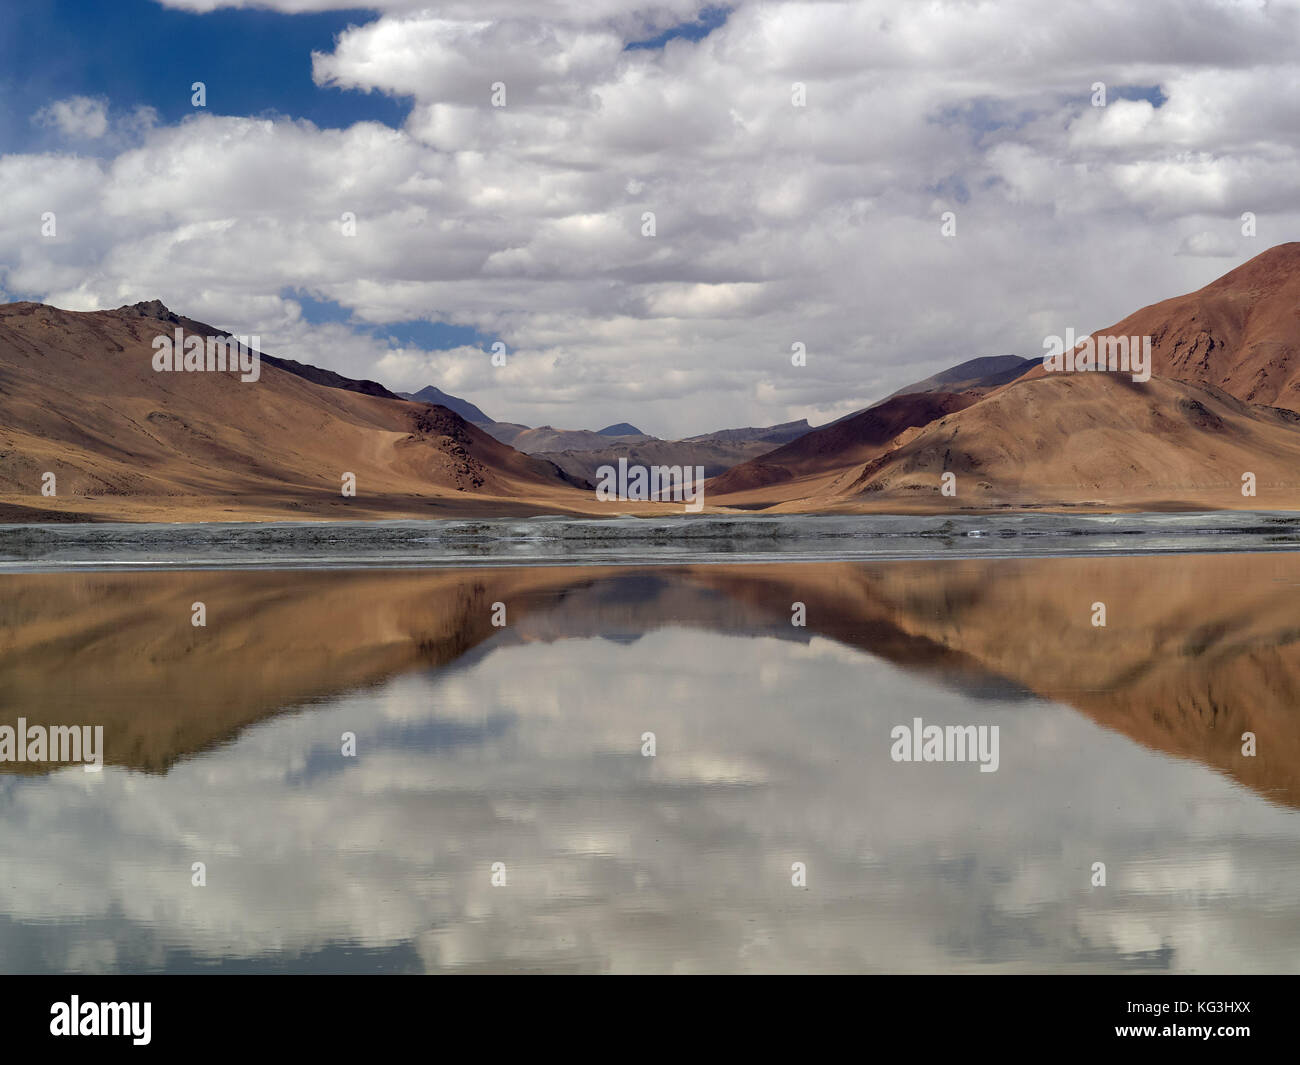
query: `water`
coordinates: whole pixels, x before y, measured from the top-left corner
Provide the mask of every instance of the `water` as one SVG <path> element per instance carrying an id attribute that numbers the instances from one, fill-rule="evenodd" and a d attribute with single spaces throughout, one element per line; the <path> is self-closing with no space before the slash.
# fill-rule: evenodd
<path id="1" fill-rule="evenodd" d="M 1297 971 L 1300 967 L 1300 554 L 1238 553 L 850 562 L 529 567 L 237 569 L 11 572 L 0 579 L 0 722 L 103 725 L 105 769 L 0 764 L 0 971 L 657 972 L 777 971 Z M 894 762 L 891 729 L 913 722 L 999 726 L 999 765 Z M 207 627 L 191 625 L 194 602 L 206 605 Z M 1257 754 L 1242 755 L 1242 733 L 1255 733 Z M 356 734 L 356 757 L 341 754 L 344 733 Z M 1091 624 L 1098 601 L 1108 610 L 1105 628 Z M 205 863 L 206 886 L 193 886 L 195 862 Z M 505 603 L 505 626 L 493 626 L 494 603 Z"/>

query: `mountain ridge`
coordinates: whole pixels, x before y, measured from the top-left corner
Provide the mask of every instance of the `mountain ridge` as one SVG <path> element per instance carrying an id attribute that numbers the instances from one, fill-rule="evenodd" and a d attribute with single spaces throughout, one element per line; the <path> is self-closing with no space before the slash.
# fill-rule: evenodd
<path id="1" fill-rule="evenodd" d="M 1300 242 L 1271 248 L 1199 289 L 1143 307 L 1094 335 L 1151 336 L 1152 374 L 1145 382 L 1118 373 L 1050 373 L 1044 365 L 1015 356 L 981 356 L 939 372 L 872 406 L 817 429 L 802 421 L 705 433 L 680 442 L 608 433 L 636 427 L 618 422 L 599 432 L 471 422 L 445 405 L 409 399 L 378 384 L 263 353 L 256 385 L 227 372 L 155 373 L 150 343 L 163 335 L 232 336 L 150 300 L 105 311 L 72 312 L 26 301 L 0 306 L 0 514 L 22 521 L 112 517 L 139 519 L 302 514 L 373 517 L 433 513 L 665 513 L 662 504 L 596 504 L 591 474 L 617 458 L 645 465 L 705 466 L 708 509 L 771 509 L 777 512 L 1037 509 L 1291 509 L 1300 503 Z M 362 487 L 355 498 L 339 493 L 337 480 L 354 474 Z M 523 452 L 558 443 L 575 446 L 531 456 Z M 55 473 L 59 488 L 45 496 L 41 480 Z M 457 399 L 427 385 L 424 397 Z"/>

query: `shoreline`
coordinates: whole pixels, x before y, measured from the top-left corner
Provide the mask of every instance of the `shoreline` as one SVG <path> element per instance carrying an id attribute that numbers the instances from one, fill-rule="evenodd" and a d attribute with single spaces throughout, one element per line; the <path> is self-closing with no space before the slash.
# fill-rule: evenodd
<path id="1" fill-rule="evenodd" d="M 517 518 L 273 522 L 0 524 L 0 572 L 168 569 L 420 568 L 531 565 L 642 565 L 723 562 L 888 561 L 910 559 L 1050 557 L 1300 550 L 1300 513 L 1261 510 L 1122 514 L 722 515 L 599 518 L 556 516 Z"/>

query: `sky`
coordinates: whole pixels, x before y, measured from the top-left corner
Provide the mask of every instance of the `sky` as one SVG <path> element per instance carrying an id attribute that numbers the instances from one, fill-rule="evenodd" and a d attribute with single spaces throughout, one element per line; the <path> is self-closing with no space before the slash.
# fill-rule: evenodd
<path id="1" fill-rule="evenodd" d="M 12 0 L 0 30 L 0 297 L 92 311 L 157 298 L 179 313 L 261 340 L 262 350 L 413 392 L 429 383 L 472 401 L 498 420 L 589 429 L 624 420 L 665 438 L 805 418 L 817 425 L 860 408 L 917 379 L 980 354 L 1042 355 L 1044 337 L 1103 329 L 1141 306 L 1200 287 L 1261 251 L 1300 236 L 1300 0 L 1090 0 L 966 2 L 603 0 L 376 0 L 363 8 L 325 0 Z"/>

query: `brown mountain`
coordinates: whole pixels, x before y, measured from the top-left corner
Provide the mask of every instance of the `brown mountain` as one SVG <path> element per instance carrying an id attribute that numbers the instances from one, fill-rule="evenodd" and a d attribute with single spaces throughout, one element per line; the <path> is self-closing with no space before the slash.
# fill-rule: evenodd
<path id="1" fill-rule="evenodd" d="M 1096 335 L 1151 336 L 1154 375 L 1214 386 L 1245 402 L 1300 410 L 1300 241 L 1274 246 L 1201 289 L 1141 309 Z"/>
<path id="2" fill-rule="evenodd" d="M 833 482 L 853 466 L 874 459 L 902 433 L 967 407 L 975 398 L 942 393 L 898 396 L 844 419 L 806 433 L 787 444 L 729 470 L 707 483 L 706 492 L 711 502 L 727 505 L 772 502 L 826 493 Z"/>
<path id="3" fill-rule="evenodd" d="M 1012 355 L 1002 356 L 982 356 L 964 362 L 897 390 L 890 397 L 931 392 L 983 395 L 1022 376 L 1034 367 L 1041 364 L 1041 359 L 1031 359 Z"/>
<path id="4" fill-rule="evenodd" d="M 1015 366 L 1002 367 L 1016 378 L 984 394 L 963 393 L 961 408 L 938 412 L 927 424 L 924 412 L 888 440 L 870 433 L 870 448 L 831 435 L 863 415 L 824 427 L 790 446 L 801 450 L 823 444 L 813 462 L 791 461 L 785 448 L 732 470 L 710 483 L 710 502 L 725 505 L 770 505 L 779 510 L 926 510 L 1082 506 L 1131 509 L 1249 508 L 1286 509 L 1300 506 L 1300 418 L 1291 409 L 1300 407 L 1300 242 L 1272 248 L 1199 291 L 1148 307 L 1093 335 L 1151 336 L 1153 377 L 1145 383 L 1119 373 L 1047 373 L 1040 365 L 1020 375 Z M 941 496 L 939 483 L 944 473 L 956 474 L 956 496 Z M 862 413 L 869 414 L 923 398 L 905 394 Z M 1243 495 L 1243 474 L 1254 474 L 1257 495 Z"/>
<path id="5" fill-rule="evenodd" d="M 518 426 L 514 447 L 499 440 L 504 423 L 475 427 L 445 407 L 409 402 L 379 384 L 264 355 L 259 381 L 243 382 L 230 372 L 155 373 L 150 342 L 160 334 L 222 335 L 220 331 L 173 313 L 156 301 L 108 311 L 77 314 L 27 302 L 0 307 L 0 520 L 180 520 L 668 512 L 668 504 L 599 503 L 585 484 L 593 462 L 614 453 L 645 464 L 722 466 L 745 458 L 708 481 L 708 506 L 784 510 L 935 510 L 1034 507 L 1283 509 L 1300 506 L 1300 399 L 1300 242 L 1272 248 L 1196 292 L 1145 308 L 1095 335 L 1151 336 L 1154 374 L 1147 383 L 1110 373 L 1047 374 L 1040 365 L 1023 374 L 1007 359 L 962 365 L 917 385 L 927 392 L 902 394 L 768 450 L 776 441 L 670 441 Z M 942 474 L 957 474 L 957 496 L 939 494 Z M 345 472 L 358 478 L 355 499 L 339 492 Z M 526 451 L 564 449 L 556 464 Z M 57 495 L 41 494 L 46 473 L 57 476 Z M 1253 473 L 1258 494 L 1242 495 L 1242 477 Z M 932 391 L 948 380 L 961 392 Z"/>
<path id="6" fill-rule="evenodd" d="M 554 466 L 505 446 L 445 408 L 402 400 L 373 382 L 359 382 L 310 366 L 265 356 L 256 381 L 242 382 L 237 372 L 155 372 L 152 342 L 158 335 L 225 335 L 220 330 L 177 316 L 155 301 L 111 311 L 79 313 L 27 302 L 0 306 L 0 514 L 6 520 L 47 520 L 53 516 L 175 520 L 306 516 L 365 517 L 419 514 L 558 512 L 590 503 L 591 493 L 580 491 Z M 341 495 L 344 473 L 356 475 L 356 497 Z M 43 474 L 55 474 L 55 496 L 42 495 Z"/>
<path id="7" fill-rule="evenodd" d="M 828 484 L 818 498 L 801 500 L 797 509 L 836 509 L 839 502 L 851 509 L 974 508 L 1098 505 L 1148 509 L 1289 508 L 1300 504 L 1300 415 L 1281 409 L 1248 405 L 1216 389 L 1157 378 L 1138 384 L 1125 376 L 1107 373 L 1052 374 L 1017 382 L 957 412 L 945 416 L 858 467 L 854 477 L 843 476 Z M 941 476 L 948 471 L 956 475 L 956 496 L 947 499 L 940 494 Z M 1242 496 L 1243 473 L 1255 474 L 1258 496 Z"/>

